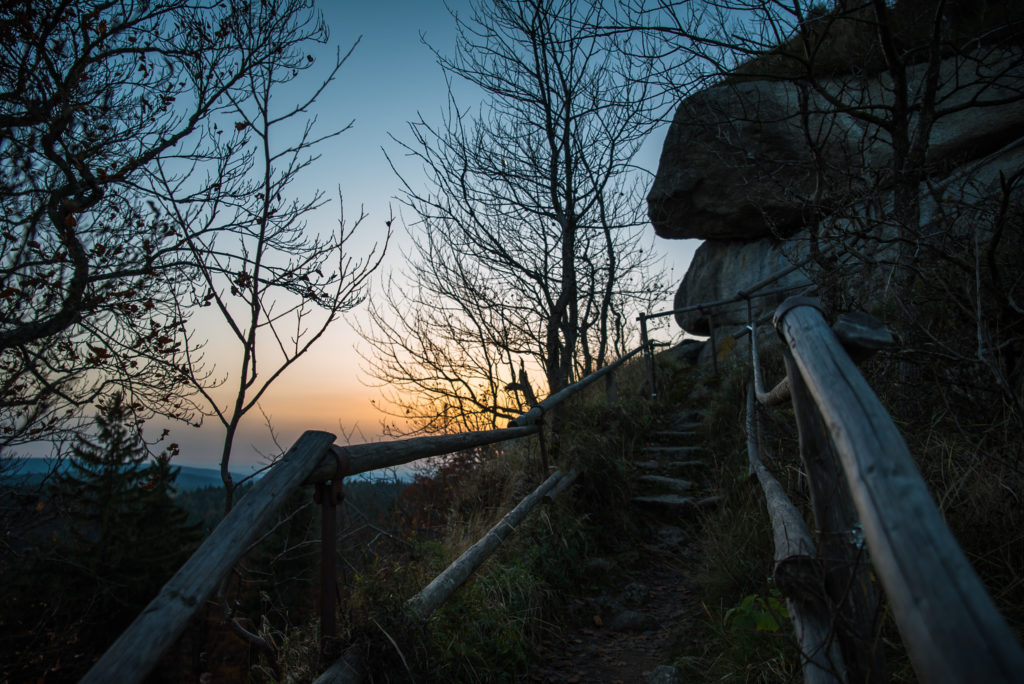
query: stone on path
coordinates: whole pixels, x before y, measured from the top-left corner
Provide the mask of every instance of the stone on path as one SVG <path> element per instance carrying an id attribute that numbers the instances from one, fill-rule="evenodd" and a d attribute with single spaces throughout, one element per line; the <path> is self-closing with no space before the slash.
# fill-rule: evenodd
<path id="1" fill-rule="evenodd" d="M 662 665 L 655 668 L 648 673 L 645 679 L 645 684 L 681 684 L 681 679 L 680 674 L 677 668 L 667 665 Z"/>
<path id="2" fill-rule="evenodd" d="M 647 614 L 631 610 L 624 610 L 614 615 L 606 624 L 608 630 L 619 632 L 641 632 L 659 629 L 659 624 L 655 618 Z"/>

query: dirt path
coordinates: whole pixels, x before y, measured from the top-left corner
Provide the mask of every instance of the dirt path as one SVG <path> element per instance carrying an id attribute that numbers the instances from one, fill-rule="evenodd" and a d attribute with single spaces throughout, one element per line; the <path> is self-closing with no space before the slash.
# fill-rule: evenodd
<path id="1" fill-rule="evenodd" d="M 676 640 L 681 637 L 680 624 L 684 616 L 695 609 L 695 588 L 692 578 L 693 557 L 700 551 L 693 540 L 696 535 L 684 527 L 662 524 L 651 528 L 648 539 L 633 557 L 633 562 L 622 570 L 621 588 L 617 591 L 601 590 L 583 591 L 573 598 L 572 620 L 557 637 L 540 645 L 542 660 L 531 674 L 531 680 L 538 682 L 621 682 L 625 684 L 648 681 L 675 682 L 666 666 L 671 663 Z M 592 558 L 588 566 L 595 574 L 609 571 L 603 565 L 612 561 Z"/>
<path id="2" fill-rule="evenodd" d="M 699 481 L 691 481 L 693 496 L 653 492 L 653 498 L 666 497 L 666 502 L 638 504 L 633 513 L 646 531 L 636 548 L 608 558 L 590 558 L 586 565 L 587 576 L 594 579 L 593 585 L 581 585 L 579 593 L 571 598 L 570 620 L 560 626 L 562 630 L 540 646 L 541 658 L 530 675 L 529 682 L 606 682 L 666 684 L 680 681 L 678 672 L 671 665 L 678 640 L 685 637 L 685 617 L 700 610 L 693 575 L 699 553 L 697 524 L 684 499 L 694 503 L 709 493 L 700 491 Z M 663 481 L 670 479 L 664 473 L 672 472 L 673 482 L 660 482 L 678 487 L 679 455 L 671 453 L 671 447 L 688 448 L 674 431 L 667 447 L 664 439 L 640 457 L 640 461 L 656 453 L 658 461 L 638 463 L 635 490 L 642 495 L 643 477 L 657 472 Z M 666 429 L 693 429 L 692 422 L 681 416 Z M 692 470 L 700 468 L 699 463 L 691 460 Z"/>

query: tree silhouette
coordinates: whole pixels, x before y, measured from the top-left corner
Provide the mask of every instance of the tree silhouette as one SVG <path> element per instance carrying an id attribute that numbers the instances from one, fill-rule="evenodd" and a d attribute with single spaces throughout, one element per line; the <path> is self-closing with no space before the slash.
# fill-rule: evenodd
<path id="1" fill-rule="evenodd" d="M 51 500 L 61 513 L 12 579 L 11 601 L 4 618 L 12 632 L 4 636 L 19 664 L 4 663 L 8 674 L 18 679 L 32 676 L 55 680 L 75 680 L 134 618 L 200 542 L 199 526 L 188 523 L 188 514 L 172 500 L 177 471 L 170 463 L 174 448 L 152 459 L 139 431 L 137 421 L 120 393 L 101 406 L 94 419 L 95 434 L 79 436 L 65 469 L 57 477 Z"/>
<path id="2" fill-rule="evenodd" d="M 253 97 L 252 77 L 271 69 L 278 83 L 294 79 L 312 64 L 306 48 L 322 42 L 327 31 L 312 0 L 206 2 L 202 0 L 17 0 L 0 5 L 0 451 L 34 440 L 67 437 L 87 423 L 82 410 L 115 387 L 138 412 L 195 421 L 199 411 L 180 369 L 188 362 L 189 342 L 180 337 L 193 284 L 202 277 L 193 268 L 194 231 L 172 221 L 154 193 L 154 174 L 188 176 L 190 166 L 223 160 L 227 143 L 217 131 L 234 128 L 233 113 Z M 192 185 L 189 201 L 213 200 L 219 180 L 211 176 L 205 185 Z M 207 246 L 220 226 L 195 226 Z"/>
<path id="3" fill-rule="evenodd" d="M 484 98 L 478 114 L 459 108 L 453 93 L 439 126 L 421 118 L 410 124 L 409 141 L 399 141 L 402 151 L 425 169 L 429 181 L 424 189 L 404 181 L 404 200 L 415 215 L 413 255 L 405 279 L 392 285 L 387 303 L 372 310 L 372 325 L 362 332 L 373 351 L 367 355 L 373 375 L 398 392 L 391 398 L 399 416 L 425 432 L 492 425 L 521 411 L 525 399 L 508 386 L 519 383 L 517 368 L 524 360 L 535 373 L 536 393 L 555 391 L 605 363 L 628 344 L 623 326 L 649 299 L 658 299 L 664 288 L 651 255 L 641 245 L 643 178 L 630 163 L 649 129 L 655 103 L 641 76 L 630 80 L 616 43 L 594 39 L 585 26 L 601 12 L 593 4 L 563 0 L 501 0 L 471 3 L 468 12 L 454 15 L 459 37 L 451 56 L 436 51 L 438 62 L 450 78 L 480 89 Z"/>
<path id="4" fill-rule="evenodd" d="M 95 416 L 96 434 L 93 438 L 82 436 L 73 448 L 67 471 L 60 476 L 57 486 L 70 512 L 70 538 L 65 546 L 68 559 L 86 585 L 94 588 L 93 601 L 107 632 L 115 623 L 121 626 L 110 633 L 115 636 L 151 598 L 173 572 L 190 554 L 200 537 L 197 526 L 188 524 L 188 515 L 171 499 L 178 470 L 170 466 L 171 455 L 165 452 L 152 460 L 132 414 L 118 393 Z"/>

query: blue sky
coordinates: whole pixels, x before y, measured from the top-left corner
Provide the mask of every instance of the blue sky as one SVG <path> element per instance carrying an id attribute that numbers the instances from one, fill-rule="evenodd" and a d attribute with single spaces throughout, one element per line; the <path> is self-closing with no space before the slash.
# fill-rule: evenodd
<path id="1" fill-rule="evenodd" d="M 447 96 L 444 77 L 429 49 L 421 42 L 421 34 L 443 53 L 454 45 L 454 23 L 441 1 L 380 0 L 376 2 L 320 2 L 331 32 L 331 44 L 322 50 L 307 77 L 315 79 L 339 47 L 345 53 L 357 39 L 361 40 L 335 81 L 323 95 L 315 111 L 324 128 L 339 127 L 354 119 L 353 128 L 321 147 L 322 157 L 307 175 L 306 182 L 324 189 L 333 202 L 313 219 L 311 227 L 336 225 L 338 187 L 344 196 L 346 218 L 356 218 L 361 205 L 368 215 L 353 245 L 355 253 L 364 253 L 383 236 L 390 205 L 398 217 L 401 204 L 395 199 L 399 186 L 381 148 L 397 152 L 388 134 L 405 137 L 408 121 L 422 114 L 427 121 L 438 121 Z M 379 392 L 366 385 L 355 348 L 360 339 L 343 320 L 305 357 L 276 382 L 262 404 L 286 447 L 306 429 L 322 429 L 339 435 L 354 432 L 353 443 L 379 439 L 379 417 L 369 403 Z M 210 420 L 200 431 L 173 424 L 171 439 L 181 444 L 180 464 L 212 465 L 218 458 L 221 427 Z M 232 457 L 233 467 L 245 468 L 261 459 L 256 450 L 274 451 L 262 418 L 258 413 L 245 420 Z M 655 250 L 664 253 L 679 282 L 697 242 L 655 240 Z M 655 171 L 664 135 L 663 130 L 654 134 L 636 163 Z M 401 268 L 404 230 L 397 219 L 395 238 L 384 268 Z M 460 106 L 474 105 L 475 92 L 463 86 L 456 91 Z M 402 167 L 414 183 L 418 176 L 414 168 Z M 464 0 L 450 3 L 450 7 L 465 7 Z M 358 319 L 362 313 L 358 309 L 348 317 Z"/>

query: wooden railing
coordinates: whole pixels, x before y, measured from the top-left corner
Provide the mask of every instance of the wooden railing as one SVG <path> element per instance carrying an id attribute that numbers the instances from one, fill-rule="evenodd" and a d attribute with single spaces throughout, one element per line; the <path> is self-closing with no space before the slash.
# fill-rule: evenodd
<path id="1" fill-rule="evenodd" d="M 867 556 L 888 599 L 897 626 L 919 678 L 928 682 L 1024 682 L 1024 649 L 998 610 L 952 535 L 921 476 L 897 427 L 850 357 L 866 358 L 892 340 L 883 326 L 864 314 L 843 317 L 830 329 L 816 300 L 803 296 L 790 297 L 774 311 L 774 325 L 783 343 L 787 374 L 774 388 L 766 392 L 761 376 L 756 319 L 750 299 L 783 291 L 764 289 L 792 271 L 795 266 L 767 278 L 730 299 L 649 315 L 645 319 L 698 310 L 709 313 L 711 351 L 717 373 L 713 308 L 747 301 L 750 354 L 753 376 L 749 389 L 746 427 L 750 470 L 764 490 L 775 543 L 774 581 L 786 598 L 801 651 L 806 682 L 886 682 L 888 677 L 877 634 L 878 600 L 867 562 Z M 802 466 L 808 481 L 816 527 L 822 549 L 818 549 L 802 516 L 760 458 L 760 428 L 754 400 L 767 407 L 792 400 L 799 435 Z"/>
<path id="2" fill-rule="evenodd" d="M 831 460 L 826 442 L 804 452 L 805 466 L 817 475 L 819 504 L 814 505 L 819 528 L 825 531 L 838 522 L 851 552 L 845 563 L 858 555 L 861 533 L 912 662 L 922 682 L 1019 682 L 1024 675 L 1024 651 L 956 542 L 926 486 L 897 427 L 824 318 L 817 301 L 795 297 L 781 304 L 775 315 L 775 327 L 788 348 L 787 371 L 802 443 L 814 438 L 820 424 L 834 447 L 859 523 L 839 514 L 830 522 L 828 509 L 841 503 L 835 492 L 835 469 L 830 463 L 805 465 L 813 458 Z M 827 563 L 838 560 L 826 555 Z"/>
<path id="3" fill-rule="evenodd" d="M 602 376 L 608 381 L 609 399 L 614 399 L 614 371 L 630 358 L 645 351 L 650 393 L 655 392 L 653 354 L 645 323 L 656 317 L 747 301 L 750 352 L 753 374 L 748 393 L 747 427 L 749 468 L 764 489 L 775 542 L 775 582 L 786 598 L 799 642 L 806 682 L 887 681 L 887 674 L 874 629 L 877 595 L 864 557 L 869 556 L 915 669 L 923 682 L 1017 682 L 1024 678 L 1024 650 L 997 609 L 942 518 L 896 426 L 851 359 L 850 350 L 861 356 L 884 342 L 885 333 L 854 316 L 829 327 L 816 300 L 791 296 L 774 313 L 775 326 L 784 344 L 787 378 L 766 392 L 761 376 L 756 319 L 749 304 L 752 298 L 784 292 L 767 289 L 790 270 L 764 280 L 731 299 L 641 317 L 642 344 L 623 358 L 544 400 L 503 429 L 342 447 L 333 444 L 333 434 L 307 431 L 238 504 L 87 674 L 83 682 L 130 682 L 143 680 L 213 593 L 292 491 L 302 486 L 315 485 L 324 508 L 324 577 L 321 631 L 333 635 L 335 610 L 332 529 L 334 494 L 344 477 L 452 452 L 541 433 L 545 415 Z M 800 455 L 809 486 L 820 549 L 800 513 L 760 458 L 757 404 L 770 405 L 792 400 L 800 439 Z M 442 574 L 409 601 L 410 614 L 425 617 L 448 599 L 536 504 L 570 485 L 577 474 L 555 472 Z M 346 681 L 358 665 L 351 650 L 317 681 Z M 712 357 L 717 360 L 712 323 Z"/>
<path id="4" fill-rule="evenodd" d="M 334 434 L 308 430 L 238 503 L 83 678 L 82 682 L 141 682 L 152 670 L 161 656 L 178 640 L 189 620 L 199 612 L 292 493 L 303 486 L 315 486 L 318 501 L 323 505 L 322 545 L 321 642 L 336 634 L 335 546 L 334 513 L 342 480 L 351 475 L 398 466 L 431 456 L 437 456 L 541 433 L 546 414 L 603 376 L 608 383 L 608 398 L 615 400 L 614 372 L 639 352 L 651 353 L 650 344 L 644 344 L 585 378 L 547 398 L 502 429 L 347 446 L 334 445 Z M 572 484 L 578 474 L 555 472 L 424 590 L 409 600 L 410 613 L 424 618 L 443 604 L 539 501 L 552 497 Z M 323 681 L 343 681 L 356 665 L 352 651 L 324 676 Z M 544 454 L 545 476 L 548 469 Z"/>

